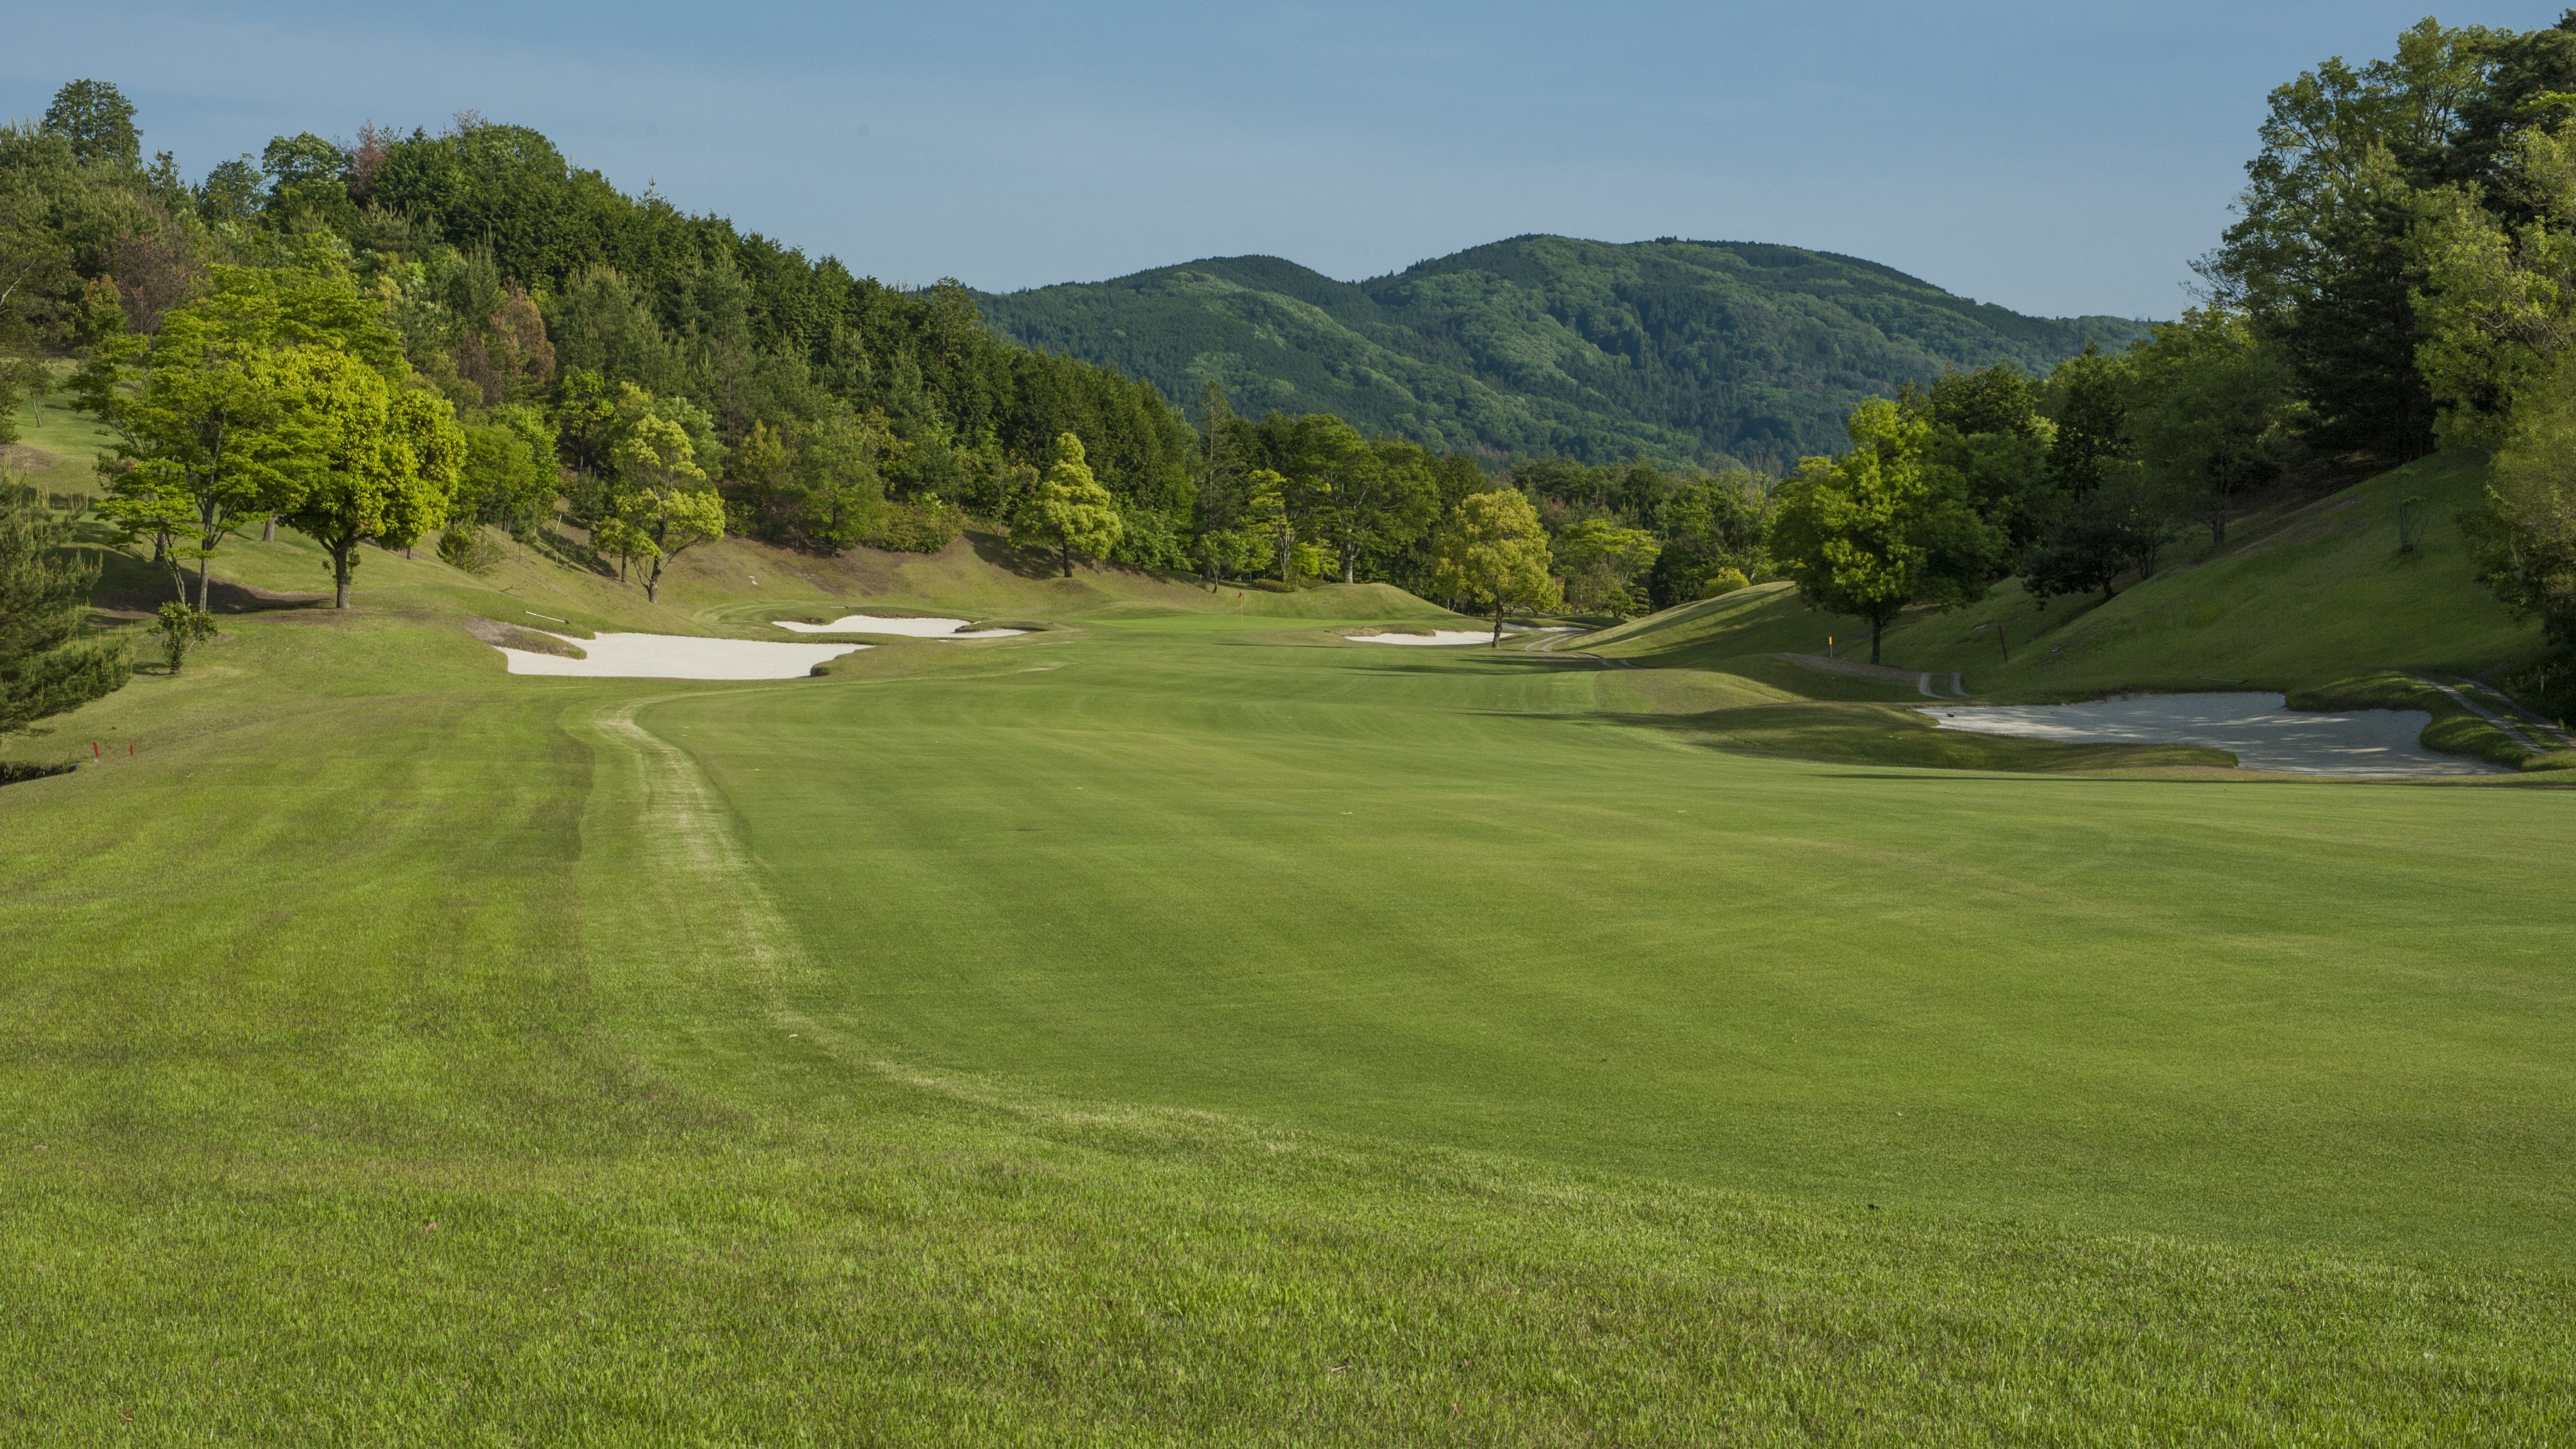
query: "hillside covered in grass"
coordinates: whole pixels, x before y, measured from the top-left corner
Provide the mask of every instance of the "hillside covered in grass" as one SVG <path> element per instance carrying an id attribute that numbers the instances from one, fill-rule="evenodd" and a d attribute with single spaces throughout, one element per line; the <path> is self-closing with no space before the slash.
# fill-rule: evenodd
<path id="1" fill-rule="evenodd" d="M 2125 691 L 2277 690 L 2318 708 L 2378 705 L 2430 711 L 2429 744 L 2515 763 L 2528 754 L 2425 682 L 2495 681 L 2548 656 L 2539 624 L 2517 619 L 2477 579 L 2458 516 L 2480 502 L 2487 470 L 2475 454 L 2445 454 L 2397 469 L 2320 499 L 2277 501 L 2235 524 L 2223 548 L 2202 539 L 2171 551 L 2155 575 L 2129 583 L 2107 601 L 2091 595 L 2040 599 L 2008 579 L 1967 607 L 1915 610 L 1888 632 L 1883 660 L 1894 680 L 1821 675 L 1791 656 L 1866 657 L 1867 624 L 1807 606 L 1791 584 L 1773 583 L 1660 612 L 1586 638 L 1585 650 L 1632 664 L 1787 681 L 1802 693 L 1895 702 L 1918 696 L 1905 673 L 1957 674 L 1966 692 L 1988 702 L 2051 702 Z M 1782 733 L 1784 715 L 1726 723 L 1784 753 L 1845 749 L 1831 733 Z M 2400 505 L 2408 514 L 2414 547 L 2400 548 Z"/>
<path id="2" fill-rule="evenodd" d="M 1325 412 L 1434 447 L 1508 456 L 1561 454 L 1603 463 L 1644 455 L 1672 466 L 1736 462 L 1778 470 L 1840 443 L 1842 419 L 1862 397 L 2005 361 L 2038 375 L 2093 341 L 2109 351 L 2146 332 L 2144 323 L 2107 317 L 2042 320 L 1966 299 L 1873 262 L 1779 245 L 1668 240 L 1620 244 L 1528 235 L 1419 263 L 1392 275 L 1346 284 L 1277 257 L 1212 258 L 1096 283 L 1074 283 L 976 299 L 990 325 L 1017 341 L 1151 379 L 1167 397 L 1190 400 L 1215 381 L 1241 411 Z"/>
<path id="3" fill-rule="evenodd" d="M 2294 690 L 2365 672 L 2396 668 L 2478 676 L 2518 668 L 2542 656 L 2545 645 L 2536 623 L 2517 620 L 2477 579 L 2456 515 L 2478 504 L 2487 474 L 2476 455 L 2447 454 L 2397 469 L 2320 499 L 2274 504 L 2235 524 L 2224 548 L 2199 539 L 2170 550 L 2155 575 L 2123 585 L 2108 602 L 2089 595 L 2040 600 L 2009 579 L 1971 607 L 1916 610 L 1887 634 L 1886 664 L 1903 670 L 1961 671 L 1975 694 L 2006 699 L 2072 698 L 2111 689 L 2195 689 L 2211 683 Z M 1866 624 L 1808 608 L 1788 585 L 1774 584 L 1648 616 L 1586 641 L 1588 649 L 1638 662 L 1698 667 L 1784 652 L 1823 654 L 1829 637 L 1866 649 Z M 2420 524 L 2415 548 L 2399 547 L 2400 502 Z"/>

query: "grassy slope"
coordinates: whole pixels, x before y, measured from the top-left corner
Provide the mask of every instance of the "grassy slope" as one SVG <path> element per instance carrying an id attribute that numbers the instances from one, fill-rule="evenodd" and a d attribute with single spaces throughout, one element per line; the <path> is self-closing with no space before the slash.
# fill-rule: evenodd
<path id="1" fill-rule="evenodd" d="M 2485 483 L 2482 465 L 2472 456 L 2442 454 L 2310 503 L 2270 510 L 2238 522 L 2226 549 L 2210 552 L 2204 538 L 2171 551 L 2158 577 L 2128 586 L 2106 605 L 2091 597 L 2038 602 L 2009 581 L 1979 606 L 1911 615 L 1888 632 L 1885 662 L 1907 670 L 1960 671 L 1979 696 L 2010 700 L 2072 697 L 2119 688 L 2205 689 L 2212 675 L 2262 688 L 2296 690 L 2391 668 L 2477 673 L 2526 663 L 2543 648 L 2537 624 L 2517 621 L 2474 578 L 2454 514 L 2475 504 Z M 1866 658 L 1867 630 L 1860 621 L 1808 610 L 1787 585 L 1772 585 L 1650 616 L 1585 644 L 1608 656 L 1683 667 L 1722 667 L 1778 651 L 1822 652 L 1831 633 L 1849 656 Z M 2411 556 L 2397 549 L 2397 501 L 2421 498 L 2425 538 Z M 1998 624 L 2007 630 L 2008 664 L 1994 638 Z"/>
<path id="2" fill-rule="evenodd" d="M 2166 569 L 2104 603 L 2094 598 L 2036 601 L 2011 581 L 1975 607 L 1913 614 L 1888 631 L 1883 659 L 1897 669 L 1961 674 L 1973 695 L 1996 701 L 2049 701 L 2125 689 L 2182 691 L 2253 687 L 2330 701 L 2424 708 L 2436 715 L 2426 742 L 2465 753 L 2516 762 L 2526 753 L 2451 701 L 2407 683 L 2405 673 L 2485 674 L 2526 664 L 2543 650 L 2537 625 L 2515 621 L 2475 579 L 2454 515 L 2477 502 L 2485 474 L 2474 456 L 2446 455 L 2420 461 L 2311 503 L 2267 509 L 2237 523 L 2225 549 L 2211 550 L 2202 538 L 2172 551 Z M 1911 686 L 1819 677 L 1777 659 L 1782 652 L 1822 653 L 1831 635 L 1845 657 L 1866 658 L 1867 630 L 1860 621 L 1808 609 L 1784 583 L 1662 612 L 1586 640 L 1587 650 L 1656 667 L 1728 673 L 1780 682 L 1806 696 L 1901 701 L 1916 695 Z M 1713 737 L 1747 746 L 1768 737 L 1776 750 L 1819 758 L 1850 758 L 1855 742 L 1906 711 L 1820 710 L 1802 725 L 1778 714 L 1710 719 Z M 2396 549 L 2397 503 L 2412 497 L 2425 518 L 2422 542 L 2412 555 Z M 1936 742 L 1906 737 L 1901 744 L 1931 764 Z"/>
<path id="3" fill-rule="evenodd" d="M 510 678 L 454 617 L 543 585 L 610 622 L 755 630 L 800 561 L 712 549 L 661 611 L 574 577 L 472 586 L 425 560 L 369 559 L 364 611 L 244 614 L 177 680 L 148 674 L 40 740 L 142 739 L 136 761 L 0 791 L 0 1426 L 26 1440 L 624 1442 L 1237 1440 L 2070 1442 L 2541 1439 L 2570 1422 L 2570 1148 L 2564 814 L 2547 794 L 1918 775 L 1729 758 L 1656 726 L 1648 690 L 1770 690 L 1676 670 L 1653 685 L 1533 654 L 1411 653 L 1336 642 L 1333 619 L 1178 612 L 1208 596 L 1139 580 L 1021 581 L 951 558 L 866 561 L 895 593 L 834 595 L 818 570 L 801 598 L 1002 610 L 1055 593 L 1083 628 L 985 644 L 888 646 L 831 679 L 755 685 Z M 292 543 L 241 551 L 241 572 L 312 577 Z"/>
<path id="4" fill-rule="evenodd" d="M 2536 622 L 2516 623 L 2475 577 L 2454 515 L 2478 502 L 2486 478 L 2480 459 L 2456 454 L 2428 458 L 2294 510 L 2258 517 L 2232 532 L 2230 547 L 2200 563 L 2185 549 L 2179 566 L 2124 591 L 2108 606 L 2059 599 L 2043 614 L 2011 586 L 1979 608 L 1910 622 L 1891 644 L 1891 656 L 1909 668 L 1970 670 L 1974 689 L 2018 696 L 2131 687 L 2204 687 L 2206 674 L 2240 679 L 2265 688 L 2296 689 L 2387 668 L 2473 673 L 2526 663 L 2543 648 Z M 2411 556 L 2397 548 L 2397 503 L 2408 496 L 2423 499 L 2424 542 Z M 2003 665 L 1984 622 L 2011 626 L 2014 660 Z"/>

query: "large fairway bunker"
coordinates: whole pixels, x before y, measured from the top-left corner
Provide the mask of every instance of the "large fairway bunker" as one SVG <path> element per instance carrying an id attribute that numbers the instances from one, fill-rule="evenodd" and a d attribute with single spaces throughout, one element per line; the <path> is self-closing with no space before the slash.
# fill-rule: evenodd
<path id="1" fill-rule="evenodd" d="M 510 674 L 716 680 L 767 680 L 803 677 L 820 663 L 870 646 L 856 643 L 802 644 L 636 633 L 604 633 L 587 640 L 572 640 L 588 657 L 575 658 L 495 646 L 505 657 Z"/>
<path id="2" fill-rule="evenodd" d="M 2426 711 L 2378 709 L 2326 712 L 2291 711 L 2279 693 L 2212 692 L 2174 695 L 2142 695 L 2077 704 L 2028 706 L 1922 707 L 1942 728 L 1989 734 L 2073 741 L 2200 745 L 2234 752 L 2242 768 L 2274 773 L 2395 777 L 2498 773 L 2502 767 L 2425 748 L 2419 738 L 2432 716 Z"/>
<path id="3" fill-rule="evenodd" d="M 1473 630 L 1434 629 L 1421 632 L 1381 631 L 1344 635 L 1346 639 L 1357 643 L 1420 646 L 1448 646 L 1496 642 L 1495 630 L 1486 628 Z M 1500 632 L 1505 636 L 1580 632 L 1563 626 L 1536 628 L 1521 626 L 1507 626 Z"/>
<path id="4" fill-rule="evenodd" d="M 859 614 L 844 616 L 826 624 L 787 620 L 773 621 L 776 627 L 799 633 L 852 633 L 947 639 L 980 639 L 1012 636 L 1030 632 L 1024 629 L 1008 628 L 971 629 L 969 620 L 945 617 L 889 617 Z"/>

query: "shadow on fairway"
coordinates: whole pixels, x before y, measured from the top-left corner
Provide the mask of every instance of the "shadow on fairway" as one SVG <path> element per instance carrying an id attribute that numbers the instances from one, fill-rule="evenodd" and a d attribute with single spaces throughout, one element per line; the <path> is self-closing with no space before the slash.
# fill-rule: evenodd
<path id="1" fill-rule="evenodd" d="M 1602 714 L 1593 718 L 1661 732 L 1730 753 L 1841 764 L 2034 774 L 2189 767 L 2233 769 L 2234 755 L 2195 745 L 2069 742 L 1940 730 L 1911 707 L 1886 703 L 1822 701 L 1755 705 L 1690 714 Z"/>

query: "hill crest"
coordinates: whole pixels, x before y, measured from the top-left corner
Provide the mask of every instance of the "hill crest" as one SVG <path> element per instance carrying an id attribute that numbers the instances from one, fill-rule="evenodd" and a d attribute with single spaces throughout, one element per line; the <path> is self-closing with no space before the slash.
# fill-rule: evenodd
<path id="1" fill-rule="evenodd" d="M 1013 340 L 1149 378 L 1169 397 L 1190 402 L 1213 380 L 1242 411 L 1336 412 L 1363 427 L 1494 458 L 1556 452 L 1600 462 L 1644 455 L 1668 464 L 1742 463 L 1776 470 L 1839 442 L 1841 420 L 1861 398 L 1959 369 L 2008 362 L 2038 373 L 2093 342 L 2113 348 L 2145 333 L 2148 323 L 2113 317 L 2035 318 L 1960 296 L 1876 261 L 1770 243 L 1664 239 L 1623 244 L 1534 233 L 1482 245 L 1354 283 L 1267 253 L 1203 258 L 1104 280 L 977 296 L 989 324 Z"/>

